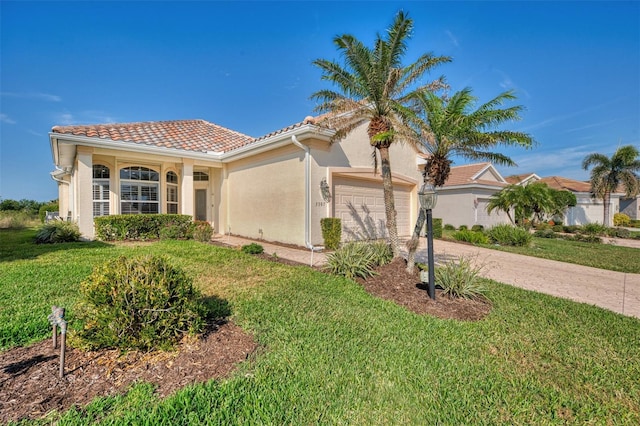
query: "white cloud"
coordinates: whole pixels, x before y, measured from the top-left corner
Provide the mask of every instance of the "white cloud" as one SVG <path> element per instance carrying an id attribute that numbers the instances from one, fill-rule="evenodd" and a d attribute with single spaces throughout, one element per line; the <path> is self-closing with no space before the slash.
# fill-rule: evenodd
<path id="1" fill-rule="evenodd" d="M 494 68 L 493 71 L 497 73 L 501 76 L 501 81 L 497 84 L 501 87 L 506 90 L 513 90 L 517 93 L 521 93 L 526 97 L 524 98 L 530 99 L 531 97 L 528 91 L 521 87 L 516 83 L 513 80 L 508 74 L 503 71 L 499 69 Z"/>
<path id="2" fill-rule="evenodd" d="M 42 100 L 52 102 L 61 102 L 62 100 L 61 96 L 46 93 L 36 92 L 19 93 L 13 92 L 1 92 L 0 95 L 4 97 L 10 97 L 26 99 L 31 99 Z"/>
<path id="3" fill-rule="evenodd" d="M 10 117 L 3 113 L 0 113 L 0 122 L 7 124 L 16 124 L 16 121 L 10 118 Z"/>
<path id="4" fill-rule="evenodd" d="M 459 47 L 459 43 L 457 38 L 451 31 L 447 30 L 445 30 L 446 35 L 447 35 L 452 43 L 455 47 Z"/>
<path id="5" fill-rule="evenodd" d="M 614 120 L 609 120 L 591 124 L 571 129 L 567 129 L 564 133 L 576 132 L 579 131 L 594 128 L 603 126 L 614 123 L 615 122 L 620 121 L 620 119 L 612 119 Z"/>
<path id="6" fill-rule="evenodd" d="M 525 172 L 529 172 L 536 173 L 541 176 L 547 176 L 551 174 L 558 174 L 565 177 L 570 177 L 584 174 L 581 167 L 583 159 L 590 153 L 598 151 L 602 147 L 597 144 L 590 144 L 576 146 L 545 152 L 526 153 L 514 157 L 514 161 L 518 164 L 519 169 Z"/>

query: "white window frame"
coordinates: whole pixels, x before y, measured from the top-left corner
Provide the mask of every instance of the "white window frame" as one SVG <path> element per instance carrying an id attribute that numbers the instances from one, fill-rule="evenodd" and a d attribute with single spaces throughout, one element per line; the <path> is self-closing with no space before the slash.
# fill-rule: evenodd
<path id="1" fill-rule="evenodd" d="M 120 206 L 122 214 L 156 214 L 160 213 L 160 174 L 156 170 L 142 166 L 129 166 L 120 169 Z M 125 186 L 129 189 L 128 193 L 125 192 Z M 122 177 L 126 172 L 129 177 Z"/>
<path id="2" fill-rule="evenodd" d="M 92 193 L 93 203 L 93 217 L 104 216 L 110 214 L 110 168 L 101 164 L 94 164 L 93 167 Z M 97 172 L 99 172 L 99 176 L 96 178 Z M 106 171 L 106 177 L 105 174 L 105 169 Z"/>
<path id="3" fill-rule="evenodd" d="M 177 173 L 169 170 L 166 174 L 166 213 L 173 214 L 179 214 L 179 182 Z M 169 178 L 170 174 L 175 176 L 175 182 L 170 182 Z"/>

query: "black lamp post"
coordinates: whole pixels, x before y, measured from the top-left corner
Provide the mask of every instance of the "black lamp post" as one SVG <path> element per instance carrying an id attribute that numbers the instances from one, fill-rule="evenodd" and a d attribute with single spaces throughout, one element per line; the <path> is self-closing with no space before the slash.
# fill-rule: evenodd
<path id="1" fill-rule="evenodd" d="M 419 201 L 422 209 L 426 210 L 427 228 L 428 252 L 428 292 L 431 299 L 435 300 L 435 285 L 434 262 L 433 239 L 432 210 L 436 205 L 437 201 L 437 194 L 433 185 L 425 182 L 418 192 Z"/>

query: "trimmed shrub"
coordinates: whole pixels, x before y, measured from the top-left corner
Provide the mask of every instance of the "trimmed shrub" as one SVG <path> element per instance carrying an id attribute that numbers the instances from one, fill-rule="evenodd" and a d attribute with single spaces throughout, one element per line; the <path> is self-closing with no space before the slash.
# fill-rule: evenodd
<path id="1" fill-rule="evenodd" d="M 69 242 L 76 242 L 80 240 L 80 231 L 76 223 L 55 220 L 57 221 L 51 221 L 41 226 L 36 233 L 35 240 L 36 244 L 47 244 Z"/>
<path id="2" fill-rule="evenodd" d="M 501 224 L 488 229 L 487 234 L 491 242 L 502 245 L 515 246 L 528 246 L 532 240 L 532 236 L 529 231 L 520 227 L 516 227 L 506 224 Z"/>
<path id="3" fill-rule="evenodd" d="M 563 227 L 563 231 L 566 233 L 571 233 L 571 234 L 580 232 L 581 230 L 581 226 L 577 225 L 564 225 Z"/>
<path id="4" fill-rule="evenodd" d="M 615 213 L 613 218 L 613 222 L 614 226 L 621 226 L 625 227 L 630 225 L 631 221 L 630 217 L 627 215 L 623 213 Z"/>
<path id="5" fill-rule="evenodd" d="M 484 226 L 482 225 L 476 224 L 471 227 L 471 231 L 478 232 L 483 232 L 484 230 Z"/>
<path id="6" fill-rule="evenodd" d="M 188 215 L 168 214 L 131 214 L 127 215 L 116 215 L 102 216 L 94 218 L 96 238 L 106 241 L 123 240 L 143 240 L 156 239 L 160 238 L 160 230 L 169 225 L 178 227 L 184 230 L 186 239 L 189 234 L 188 230 L 192 221 L 192 217 Z"/>
<path id="7" fill-rule="evenodd" d="M 241 251 L 244 253 L 249 254 L 261 254 L 264 252 L 264 248 L 260 244 L 254 243 L 250 243 L 252 244 L 245 245 L 241 247 Z"/>
<path id="8" fill-rule="evenodd" d="M 564 227 L 561 225 L 557 224 L 552 227 L 552 230 L 555 232 L 564 232 Z"/>
<path id="9" fill-rule="evenodd" d="M 489 244 L 489 238 L 481 232 L 476 232 L 465 229 L 452 233 L 452 237 L 458 241 L 466 242 L 474 244 Z"/>
<path id="10" fill-rule="evenodd" d="M 640 228 L 640 220 L 632 219 L 634 220 L 630 220 L 629 227 Z"/>
<path id="11" fill-rule="evenodd" d="M 535 225 L 535 229 L 541 231 L 548 230 L 552 229 L 552 225 L 551 225 L 548 223 L 544 222 L 540 222 Z"/>
<path id="12" fill-rule="evenodd" d="M 195 221 L 191 226 L 191 235 L 196 241 L 208 243 L 211 239 L 213 234 L 213 228 L 209 222 L 203 221 Z"/>
<path id="13" fill-rule="evenodd" d="M 200 332 L 204 326 L 205 308 L 201 300 L 200 292 L 195 288 L 191 279 L 180 269 L 169 264 L 167 257 L 153 256 L 143 256 L 130 259 L 123 256 L 95 267 L 88 279 L 81 283 L 80 290 L 82 298 L 78 310 L 78 318 L 84 323 L 84 327 L 78 334 L 82 346 L 90 348 L 109 348 L 150 350 L 155 348 L 168 349 L 180 340 L 187 333 L 194 334 Z"/>
<path id="14" fill-rule="evenodd" d="M 444 227 L 444 229 L 450 231 L 454 231 L 456 228 L 451 224 L 445 224 Z"/>
<path id="15" fill-rule="evenodd" d="M 432 222 L 433 236 L 435 238 L 442 238 L 443 229 L 442 224 L 442 219 L 440 218 L 433 218 Z"/>
<path id="16" fill-rule="evenodd" d="M 485 292 L 485 286 L 483 281 L 479 274 L 482 268 L 473 266 L 470 258 L 462 256 L 458 261 L 449 261 L 440 266 L 436 267 L 434 272 L 436 284 L 440 286 L 443 290 L 443 294 L 461 298 L 471 299 L 476 298 Z"/>
<path id="17" fill-rule="evenodd" d="M 342 226 L 340 218 L 323 218 L 320 220 L 321 226 L 322 234 L 324 241 L 324 245 L 327 250 L 334 250 L 338 248 L 341 240 Z"/>
<path id="18" fill-rule="evenodd" d="M 460 225 L 458 228 L 458 230 L 462 231 L 464 230 L 468 230 L 468 226 L 466 225 Z"/>

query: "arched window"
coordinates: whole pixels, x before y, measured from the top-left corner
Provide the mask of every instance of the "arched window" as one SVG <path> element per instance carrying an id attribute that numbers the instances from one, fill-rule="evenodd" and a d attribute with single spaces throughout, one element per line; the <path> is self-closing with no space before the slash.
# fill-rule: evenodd
<path id="1" fill-rule="evenodd" d="M 109 215 L 109 185 L 110 171 L 108 167 L 96 163 L 93 167 L 93 217 Z"/>
<path id="2" fill-rule="evenodd" d="M 178 177 L 175 172 L 169 171 L 166 175 L 166 213 L 173 214 L 178 214 Z"/>
<path id="3" fill-rule="evenodd" d="M 121 214 L 155 214 L 159 213 L 159 173 L 149 168 L 137 166 L 134 166 L 120 169 L 120 182 Z"/>

